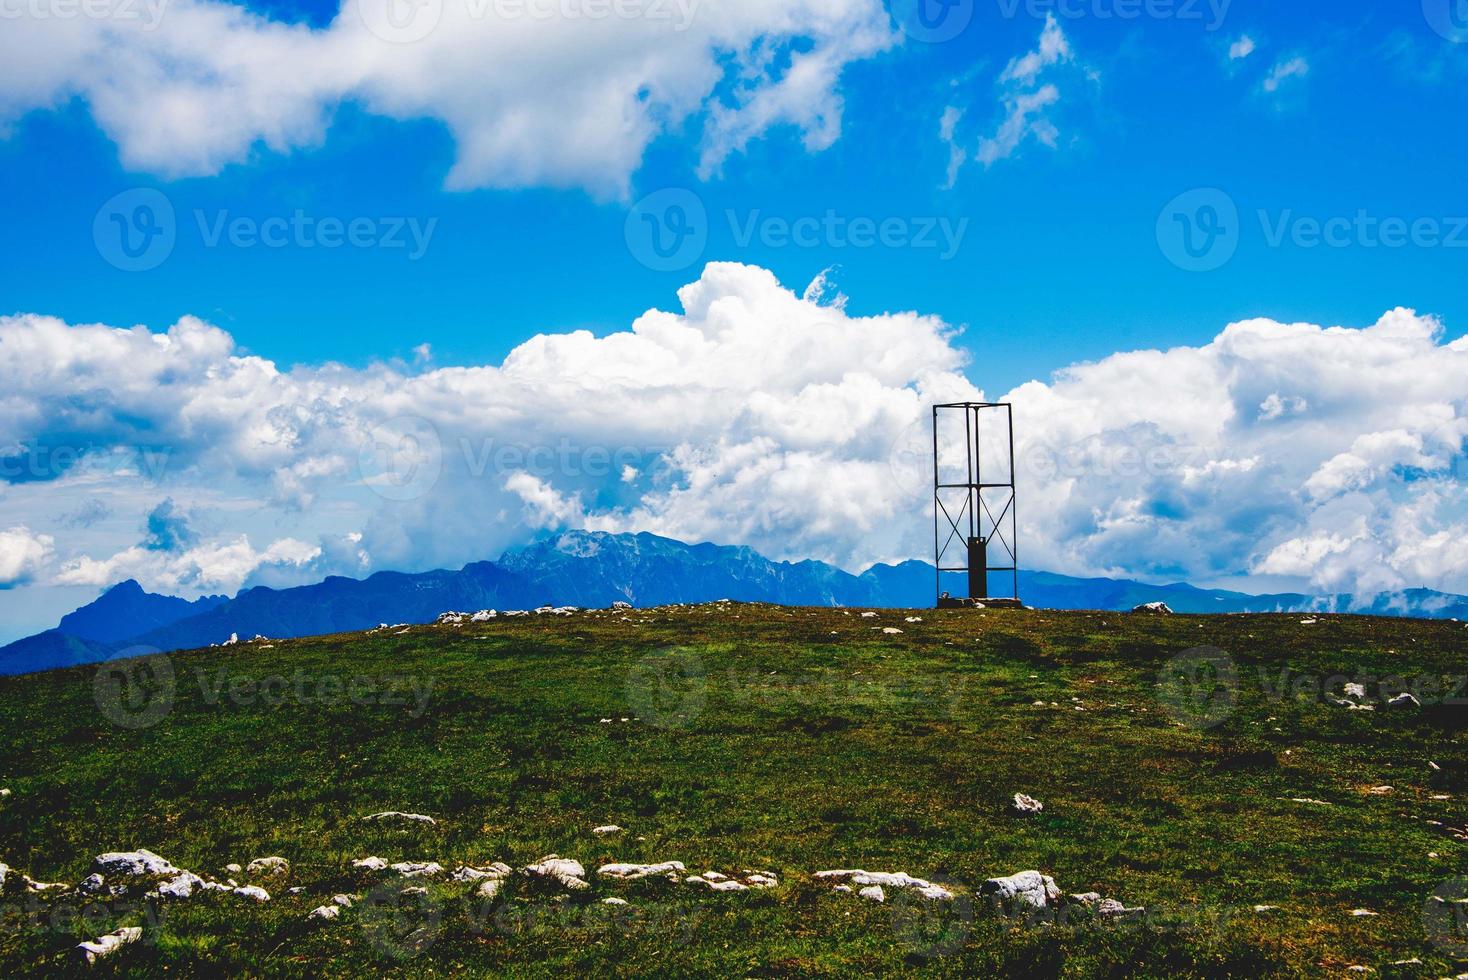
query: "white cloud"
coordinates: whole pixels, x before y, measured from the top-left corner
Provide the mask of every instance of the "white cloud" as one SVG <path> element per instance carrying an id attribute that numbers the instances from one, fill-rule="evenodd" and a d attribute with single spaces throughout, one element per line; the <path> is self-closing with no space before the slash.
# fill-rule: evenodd
<path id="1" fill-rule="evenodd" d="M 1230 45 L 1228 56 L 1231 61 L 1239 61 L 1247 58 L 1256 51 L 1256 42 L 1248 35 L 1243 35 Z"/>
<path id="2" fill-rule="evenodd" d="M 234 593 L 264 566 L 277 565 L 300 567 L 308 565 L 321 555 L 321 548 L 288 538 L 275 541 L 263 551 L 257 551 L 250 545 L 247 535 L 209 544 L 180 553 L 166 553 L 142 547 L 132 547 L 100 561 L 83 555 L 65 563 L 55 578 L 58 585 L 106 586 L 128 579 L 137 579 L 150 587 L 177 594 Z"/>
<path id="3" fill-rule="evenodd" d="M 336 18 L 323 29 L 274 22 L 237 5 L 211 0 L 171 0 L 154 16 L 12 18 L 0 36 L 0 127 L 32 109 L 60 106 L 73 97 L 84 99 L 101 128 L 118 143 L 125 166 L 172 176 L 207 174 L 248 158 L 259 146 L 277 153 L 322 142 L 336 107 L 349 100 L 390 119 L 438 119 L 454 134 L 459 154 L 446 182 L 452 187 L 581 186 L 601 196 L 623 195 L 651 140 L 693 122 L 702 129 L 702 170 L 713 173 L 727 156 L 776 125 L 793 126 L 813 151 L 828 146 L 840 133 L 842 106 L 838 85 L 843 67 L 895 44 L 890 22 L 877 0 L 714 0 L 605 7 L 641 11 L 640 16 L 568 16 L 595 5 L 506 4 L 485 0 L 446 0 L 413 8 L 427 17 L 442 7 L 435 28 L 413 43 L 391 43 L 366 27 L 384 0 L 345 0 Z M 144 15 L 154 8 L 146 3 L 126 7 Z M 527 8 L 554 16 L 512 15 Z"/>
<path id="4" fill-rule="evenodd" d="M 1076 59 L 1056 16 L 1049 14 L 1036 49 L 1011 60 L 1000 76 L 1002 118 L 993 134 L 980 138 L 973 157 L 987 168 L 1014 155 L 1028 138 L 1053 149 L 1057 146 L 1060 133 L 1049 112 L 1061 102 L 1061 91 L 1056 83 L 1043 79 L 1058 66 L 1074 65 Z M 950 151 L 944 189 L 952 188 L 969 154 L 956 132 L 965 112 L 960 107 L 948 106 L 940 121 L 940 138 Z M 1087 70 L 1084 75 L 1093 82 L 1098 78 L 1095 72 Z"/>
<path id="5" fill-rule="evenodd" d="M 541 334 L 516 347 L 499 366 L 279 367 L 238 353 L 227 333 L 187 317 L 164 333 L 65 323 L 28 314 L 0 321 L 0 444 L 24 446 L 75 440 L 106 458 L 140 443 L 168 451 L 166 471 L 77 465 L 47 482 L 15 482 L 5 490 L 6 521 L 53 536 L 63 582 L 96 584 L 134 575 L 153 587 L 192 593 L 378 568 L 436 568 L 492 557 L 541 528 L 581 526 L 750 545 L 779 558 L 819 557 L 856 569 L 871 561 L 925 556 L 931 546 L 927 405 L 982 396 L 963 375 L 964 355 L 944 322 L 909 311 L 862 317 L 820 301 L 827 290 L 789 291 L 763 268 L 715 263 L 678 293 L 681 309 L 643 313 L 626 331 Z M 1355 589 L 1424 584 L 1468 592 L 1468 468 L 1461 465 L 1468 425 L 1468 341 L 1443 343 L 1440 323 L 1397 309 L 1366 329 L 1243 320 L 1204 346 L 1119 353 L 1013 390 L 1019 446 L 1023 560 L 1028 567 L 1173 580 L 1262 575 L 1301 588 Z M 181 551 L 154 550 L 54 516 L 77 485 L 129 515 L 135 536 L 166 497 L 193 503 L 207 487 L 209 521 Z M 413 420 L 414 452 L 382 454 L 379 434 L 395 420 Z M 49 566 L 31 550 L 32 578 Z M 152 493 L 106 493 L 145 485 Z"/>
<path id="6" fill-rule="evenodd" d="M 1267 93 L 1276 93 L 1289 78 L 1302 78 L 1308 75 L 1310 71 L 1310 66 L 1306 58 L 1297 56 L 1277 62 L 1262 84 L 1263 90 Z"/>
<path id="7" fill-rule="evenodd" d="M 52 557 L 54 541 L 53 537 L 43 534 L 33 534 L 26 526 L 16 526 L 0 532 L 0 589 L 7 589 L 26 584 L 34 578 Z"/>

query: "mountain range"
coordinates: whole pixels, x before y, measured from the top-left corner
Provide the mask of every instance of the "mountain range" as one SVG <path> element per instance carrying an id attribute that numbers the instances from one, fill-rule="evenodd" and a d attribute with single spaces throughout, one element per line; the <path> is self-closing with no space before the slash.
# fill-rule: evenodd
<path id="1" fill-rule="evenodd" d="M 934 604 L 934 566 L 922 561 L 875 565 L 858 576 L 819 561 L 775 562 L 746 547 L 686 543 L 654 535 L 567 531 L 460 569 L 414 573 L 380 572 L 362 580 L 334 576 L 314 585 L 283 589 L 253 587 L 233 597 L 210 596 L 191 601 L 147 593 L 135 580 L 118 584 L 91 603 L 63 617 L 57 628 L 0 647 L 0 675 L 102 661 L 121 653 L 191 649 L 257 635 L 286 638 L 368 629 L 383 623 L 428 623 L 445 611 L 507 610 L 553 605 L 604 607 L 621 600 L 639 606 L 730 600 L 781 604 L 923 609 Z M 1130 580 L 1075 578 L 1042 571 L 1020 572 L 1020 596 L 1029 607 L 1128 610 L 1143 603 L 1163 602 L 1179 613 L 1218 613 L 1310 611 L 1468 619 L 1468 597 L 1420 589 L 1364 597 L 1293 594 L 1257 595 L 1197 588 L 1186 584 L 1152 585 Z"/>

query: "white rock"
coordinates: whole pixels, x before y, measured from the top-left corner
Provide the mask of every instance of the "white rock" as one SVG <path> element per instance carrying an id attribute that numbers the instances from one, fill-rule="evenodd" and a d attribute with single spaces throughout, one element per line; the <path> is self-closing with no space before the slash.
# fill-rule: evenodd
<path id="1" fill-rule="evenodd" d="M 246 873 L 260 875 L 271 875 L 288 873 L 290 869 L 289 861 L 276 855 L 252 860 L 245 869 Z"/>
<path id="2" fill-rule="evenodd" d="M 733 879 L 717 881 L 712 881 L 699 876 L 692 876 L 684 879 L 684 884 L 700 885 L 717 892 L 740 892 L 749 890 L 747 885 Z"/>
<path id="3" fill-rule="evenodd" d="M 572 890 L 584 890 L 590 887 L 585 880 L 585 869 L 579 862 L 571 859 L 563 859 L 554 854 L 543 857 L 537 862 L 521 869 L 521 873 L 530 877 L 549 878 Z"/>
<path id="4" fill-rule="evenodd" d="M 244 869 L 239 863 L 230 863 L 225 866 L 225 871 L 235 874 L 242 874 Z"/>
<path id="5" fill-rule="evenodd" d="M 1008 876 L 988 879 L 980 887 L 980 895 L 992 897 L 1008 911 L 1023 906 L 1040 910 L 1048 908 L 1061 897 L 1054 879 L 1031 869 Z"/>
<path id="6" fill-rule="evenodd" d="M 444 873 L 444 868 L 436 862 L 399 862 L 389 865 L 390 869 L 405 877 L 419 877 L 436 876 Z"/>
<path id="7" fill-rule="evenodd" d="M 1362 908 L 1352 910 L 1349 914 L 1353 917 L 1374 917 L 1379 916 L 1379 913 Z"/>
<path id="8" fill-rule="evenodd" d="M 686 868 L 682 861 L 668 861 L 654 864 L 641 864 L 617 863 L 604 865 L 597 870 L 597 875 L 625 880 L 636 880 L 655 875 L 668 875 L 674 872 L 684 872 Z"/>
<path id="9" fill-rule="evenodd" d="M 1421 702 L 1412 694 L 1408 692 L 1403 692 L 1391 698 L 1387 701 L 1387 707 L 1392 708 L 1399 708 L 1410 707 L 1421 708 Z"/>
<path id="10" fill-rule="evenodd" d="M 340 916 L 341 910 L 341 906 L 333 904 L 320 906 L 312 910 L 308 915 L 309 919 L 328 921 L 336 920 Z"/>
<path id="11" fill-rule="evenodd" d="M 170 862 L 146 849 L 140 849 L 132 852 L 111 852 L 98 855 L 93 861 L 92 871 L 109 878 L 122 877 L 135 877 L 147 875 L 170 875 L 180 872 Z"/>
<path id="12" fill-rule="evenodd" d="M 861 888 L 857 893 L 859 897 L 878 902 L 885 902 L 886 895 L 881 886 L 876 885 L 872 885 Z"/>
<path id="13" fill-rule="evenodd" d="M 502 881 L 499 879 L 489 879 L 481 882 L 477 890 L 478 896 L 488 899 L 493 899 L 498 893 L 501 887 Z"/>
<path id="14" fill-rule="evenodd" d="M 387 811 L 369 815 L 363 818 L 365 821 L 412 822 L 433 826 L 437 822 L 433 817 L 421 814 L 392 811 Z"/>
<path id="15" fill-rule="evenodd" d="M 101 874 L 93 873 L 83 880 L 77 887 L 78 892 L 88 895 L 99 894 L 105 889 L 105 879 Z M 3 873 L 0 873 L 0 887 L 3 887 Z"/>
<path id="16" fill-rule="evenodd" d="M 166 883 L 162 884 L 156 889 L 156 893 L 159 897 L 175 899 L 186 899 L 191 898 L 195 890 L 201 888 L 204 883 L 203 879 L 191 872 L 185 871 Z"/>
<path id="17" fill-rule="evenodd" d="M 863 612 L 860 614 L 861 618 L 875 618 L 877 615 L 877 613 L 868 611 L 869 612 Z"/>
<path id="18" fill-rule="evenodd" d="M 1278 907 L 1274 905 L 1262 904 L 1253 905 L 1253 911 L 1257 914 L 1262 914 L 1277 910 Z"/>
<path id="19" fill-rule="evenodd" d="M 1174 613 L 1167 604 L 1159 601 L 1159 602 L 1146 603 L 1137 606 L 1131 611 L 1134 613 L 1140 613 L 1170 615 Z"/>
<path id="20" fill-rule="evenodd" d="M 378 871 L 385 870 L 388 866 L 387 862 L 379 857 L 374 856 L 370 856 L 365 858 L 354 861 L 352 865 L 354 868 L 371 871 Z"/>
<path id="21" fill-rule="evenodd" d="M 623 828 L 614 824 L 610 824 L 593 828 L 592 833 L 601 836 L 623 832 Z"/>
<path id="22" fill-rule="evenodd" d="M 99 960 L 116 952 L 123 947 L 139 940 L 142 935 L 142 927 L 125 927 L 90 941 L 80 943 L 74 950 L 75 958 L 88 965 L 94 964 Z"/>
<path id="23" fill-rule="evenodd" d="M 1044 805 L 1038 800 L 1023 793 L 1016 793 L 1013 798 L 1012 811 L 1019 815 L 1032 815 L 1043 811 Z"/>
<path id="24" fill-rule="evenodd" d="M 602 904 L 622 906 L 626 906 L 628 904 L 626 900 L 618 897 L 608 897 L 601 900 Z"/>
<path id="25" fill-rule="evenodd" d="M 469 866 L 460 866 L 451 876 L 451 880 L 460 882 L 465 881 L 476 881 L 490 879 L 504 879 L 514 872 L 509 866 L 500 862 L 496 862 L 486 868 L 477 868 Z"/>
<path id="26" fill-rule="evenodd" d="M 1346 683 L 1343 688 L 1344 694 L 1348 697 L 1352 697 L 1362 699 L 1366 698 L 1366 690 L 1364 685 L 1360 683 Z"/>
<path id="27" fill-rule="evenodd" d="M 231 889 L 233 895 L 246 898 L 259 903 L 270 902 L 270 895 L 266 890 L 257 886 L 244 886 Z"/>
<path id="28" fill-rule="evenodd" d="M 913 877 L 904 872 L 889 873 L 883 872 L 870 872 L 863 870 L 831 870 L 816 872 L 816 879 L 845 881 L 859 888 L 874 885 L 890 888 L 909 889 L 920 896 L 930 900 L 949 900 L 954 897 L 948 890 L 923 879 Z"/>
<path id="29" fill-rule="evenodd" d="M 774 876 L 761 873 L 748 874 L 744 879 L 745 883 L 752 887 L 761 888 L 770 888 L 778 886 L 778 881 Z"/>
<path id="30" fill-rule="evenodd" d="M 894 627 L 886 627 L 882 629 L 883 634 L 892 635 L 902 634 L 904 630 Z"/>

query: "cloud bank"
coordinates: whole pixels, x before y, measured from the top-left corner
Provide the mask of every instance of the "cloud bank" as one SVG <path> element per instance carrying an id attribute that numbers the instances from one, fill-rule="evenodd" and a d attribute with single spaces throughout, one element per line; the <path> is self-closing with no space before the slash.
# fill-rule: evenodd
<path id="1" fill-rule="evenodd" d="M 813 151 L 829 146 L 840 133 L 842 105 L 838 84 L 844 66 L 889 48 L 897 39 L 878 0 L 574 0 L 552 4 L 539 0 L 346 0 L 330 24 L 320 29 L 274 21 L 237 5 L 209 0 L 101 0 L 84 16 L 7 17 L 0 38 L 0 128 L 27 112 L 83 99 L 100 127 L 117 143 L 125 166 L 170 177 L 211 174 L 264 148 L 277 153 L 322 142 L 335 109 L 347 101 L 390 119 L 436 119 L 447 127 L 457 143 L 457 159 L 446 181 L 451 188 L 580 187 L 604 197 L 623 195 L 649 144 L 660 134 L 695 125 L 705 173 L 773 127 L 792 126 Z"/>
<path id="2" fill-rule="evenodd" d="M 238 354 L 225 331 L 188 317 L 163 332 L 66 323 L 33 314 L 0 319 L 0 438 L 11 461 L 70 446 L 84 449 L 69 466 L 38 466 L 5 485 L 5 513 L 22 515 L 25 527 L 0 535 L 0 580 L 102 585 L 130 575 L 158 588 L 197 593 L 383 568 L 430 568 L 490 557 L 546 528 L 649 530 L 685 539 L 748 544 L 779 558 L 824 558 L 855 570 L 873 561 L 926 556 L 931 546 L 927 405 L 979 397 L 953 326 L 913 311 L 858 317 L 785 287 L 763 268 L 718 262 L 679 292 L 677 311 L 649 310 L 623 332 L 543 334 L 521 344 L 499 365 L 433 368 L 316 366 L 282 370 L 266 359 Z M 996 395 L 1015 402 L 1024 564 L 1063 572 L 1214 581 L 1240 575 L 1320 590 L 1373 590 L 1422 585 L 1468 592 L 1467 340 L 1446 343 L 1438 321 L 1401 308 L 1362 329 L 1252 320 L 1229 325 L 1207 346 L 1120 353 Z M 116 513 L 132 513 L 136 535 L 125 547 L 103 546 L 90 527 L 51 513 L 57 501 L 82 490 Z M 200 498 L 209 497 L 210 519 L 197 520 Z M 141 465 L 150 451 L 167 465 Z"/>

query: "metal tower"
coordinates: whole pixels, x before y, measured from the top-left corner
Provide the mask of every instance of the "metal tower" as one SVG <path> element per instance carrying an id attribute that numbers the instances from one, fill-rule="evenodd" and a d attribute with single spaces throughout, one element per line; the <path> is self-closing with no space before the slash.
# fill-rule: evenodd
<path id="1" fill-rule="evenodd" d="M 938 608 L 970 606 L 1019 606 L 1015 474 L 1012 406 L 1007 403 L 966 402 L 933 406 L 934 498 L 936 590 Z"/>

